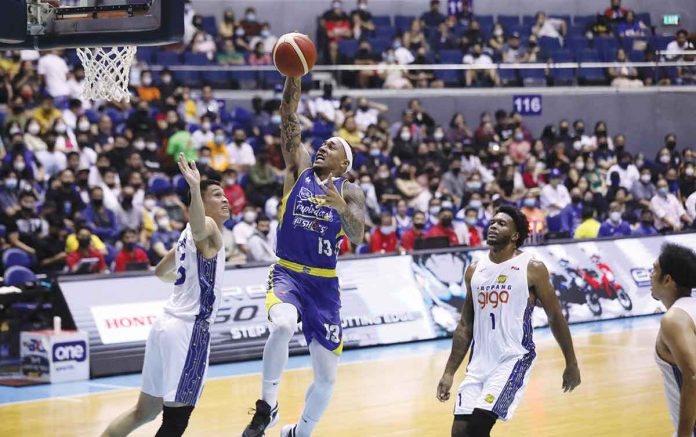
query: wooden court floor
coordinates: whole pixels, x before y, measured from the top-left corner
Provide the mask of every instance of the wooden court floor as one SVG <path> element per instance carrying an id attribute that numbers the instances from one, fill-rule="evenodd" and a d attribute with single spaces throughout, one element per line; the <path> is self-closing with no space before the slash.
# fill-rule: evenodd
<path id="1" fill-rule="evenodd" d="M 511 421 L 496 424 L 492 436 L 545 437 L 583 437 L 594 436 L 669 437 L 672 433 L 659 373 L 653 359 L 653 348 L 656 332 L 655 328 L 640 328 L 620 332 L 585 334 L 574 338 L 582 374 L 582 385 L 572 394 L 563 394 L 561 389 L 562 357 L 552 338 L 537 340 L 538 356 L 530 382 L 520 407 Z M 403 356 L 377 361 L 353 362 L 340 365 L 333 401 L 313 435 L 321 437 L 426 436 L 449 436 L 452 402 L 442 404 L 435 399 L 435 389 L 447 357 L 447 351 L 434 354 Z M 111 419 L 134 402 L 138 392 L 134 388 L 90 395 L 36 401 L 0 407 L 0 436 L 97 436 Z M 208 381 L 200 403 L 191 420 L 186 436 L 239 436 L 248 421 L 248 409 L 259 395 L 260 374 L 216 379 Z M 280 403 L 281 424 L 294 422 L 300 414 L 305 390 L 311 379 L 310 369 L 287 371 L 281 384 Z M 154 422 L 131 434 L 137 436 L 153 436 L 159 424 Z M 279 436 L 280 426 L 275 426 L 266 435 Z"/>

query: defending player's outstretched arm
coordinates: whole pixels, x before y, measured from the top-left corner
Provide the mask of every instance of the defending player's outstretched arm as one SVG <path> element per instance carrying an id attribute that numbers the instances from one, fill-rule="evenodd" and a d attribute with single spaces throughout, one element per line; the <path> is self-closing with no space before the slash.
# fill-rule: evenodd
<path id="1" fill-rule="evenodd" d="M 300 78 L 287 77 L 285 83 L 283 95 L 280 108 L 281 122 L 280 130 L 281 138 L 281 149 L 289 176 L 286 180 L 291 179 L 289 188 L 285 185 L 288 192 L 301 171 L 311 166 L 311 159 L 309 154 L 305 148 L 301 145 L 301 125 L 297 114 L 297 110 L 300 98 L 301 84 Z"/>
<path id="2" fill-rule="evenodd" d="M 696 344 L 693 340 L 690 318 L 686 312 L 679 310 L 671 310 L 662 318 L 661 323 L 662 338 L 674 360 L 682 373 L 682 382 L 680 390 L 679 417 L 677 436 L 692 436 L 696 419 Z"/>
<path id="3" fill-rule="evenodd" d="M 564 392 L 571 391 L 581 383 L 580 373 L 568 325 L 563 315 L 558 299 L 551 283 L 548 270 L 543 262 L 533 260 L 529 262 L 528 271 L 528 277 L 534 290 L 536 295 L 541 302 L 548 319 L 550 328 L 563 353 L 566 363 L 566 367 L 563 374 L 563 382 L 562 387 Z"/>
<path id="4" fill-rule="evenodd" d="M 187 162 L 183 152 L 179 156 L 178 167 L 189 185 L 191 198 L 191 203 L 189 211 L 189 223 L 194 241 L 198 243 L 210 237 L 216 232 L 220 232 L 215 222 L 212 218 L 206 216 L 200 187 L 201 177 L 197 168 L 195 162 Z"/>
<path id="5" fill-rule="evenodd" d="M 437 388 L 437 398 L 442 402 L 447 401 L 450 397 L 450 391 L 453 381 L 454 375 L 460 366 L 466 355 L 470 347 L 473 335 L 474 311 L 471 287 L 471 282 L 477 263 L 475 262 L 468 266 L 465 276 L 465 281 L 467 292 L 465 302 L 462 311 L 462 315 L 453 335 L 453 339 L 452 348 L 446 366 L 445 370 Z"/>

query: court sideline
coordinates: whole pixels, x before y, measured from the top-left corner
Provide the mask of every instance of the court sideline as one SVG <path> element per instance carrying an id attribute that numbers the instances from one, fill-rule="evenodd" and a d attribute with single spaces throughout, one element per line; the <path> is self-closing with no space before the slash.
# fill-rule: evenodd
<path id="1" fill-rule="evenodd" d="M 659 323 L 659 316 L 640 317 L 571 326 L 582 375 L 582 385 L 573 394 L 563 394 L 561 388 L 562 356 L 548 329 L 536 329 L 535 336 L 538 356 L 526 394 L 516 415 L 509 423 L 499 423 L 494 429 L 492 436 L 572 436 L 668 436 L 672 434 L 659 372 L 654 362 L 654 341 Z M 435 398 L 435 389 L 448 354 L 450 339 L 411 344 L 347 351 L 340 366 L 334 399 L 314 434 L 320 436 L 448 436 L 451 423 L 452 401 L 442 405 Z M 110 420 L 135 401 L 141 375 L 127 375 L 92 380 L 88 382 L 16 388 L 0 387 L 0 435 L 21 436 L 97 436 Z M 260 393 L 260 360 L 212 366 L 201 401 L 191 420 L 186 436 L 238 435 L 249 420 L 248 410 Z M 300 413 L 305 390 L 312 379 L 307 356 L 291 357 L 280 391 L 281 424 L 296 420 Z M 160 424 L 154 422 L 131 435 L 137 436 L 153 436 Z M 278 425 L 266 435 L 275 436 L 281 431 Z M 461 371 L 455 379 L 455 386 L 462 379 Z"/>

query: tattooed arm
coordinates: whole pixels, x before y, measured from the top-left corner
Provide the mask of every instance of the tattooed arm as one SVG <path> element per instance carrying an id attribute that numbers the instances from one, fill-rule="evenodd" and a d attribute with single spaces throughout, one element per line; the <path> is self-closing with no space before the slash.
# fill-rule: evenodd
<path id="1" fill-rule="evenodd" d="M 362 189 L 351 183 L 345 183 L 343 191 L 343 197 L 346 205 L 339 212 L 343 229 L 346 234 L 352 243 L 358 245 L 362 243 L 364 238 L 365 218 L 365 197 Z"/>
<path id="2" fill-rule="evenodd" d="M 300 96 L 301 83 L 300 78 L 295 78 L 287 77 L 286 80 L 280 109 L 281 121 L 280 131 L 281 135 L 281 148 L 287 170 L 285 187 L 286 194 L 290 190 L 300 172 L 311 166 L 311 161 L 308 151 L 301 145 L 301 127 L 297 112 Z"/>

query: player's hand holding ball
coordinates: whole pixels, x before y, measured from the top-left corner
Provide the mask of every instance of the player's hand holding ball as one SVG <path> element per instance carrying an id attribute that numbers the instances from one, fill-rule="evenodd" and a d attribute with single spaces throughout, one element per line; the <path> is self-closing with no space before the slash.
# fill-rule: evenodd
<path id="1" fill-rule="evenodd" d="M 309 37 L 300 33 L 295 32 L 281 35 L 273 49 L 273 61 L 275 66 L 282 75 L 295 78 L 303 76 L 309 72 L 314 66 L 316 61 L 317 55 L 316 47 Z"/>

